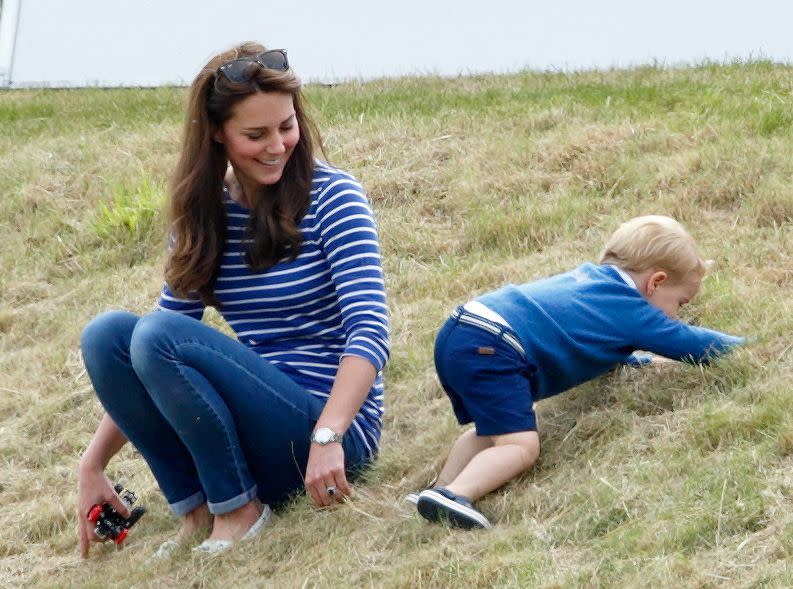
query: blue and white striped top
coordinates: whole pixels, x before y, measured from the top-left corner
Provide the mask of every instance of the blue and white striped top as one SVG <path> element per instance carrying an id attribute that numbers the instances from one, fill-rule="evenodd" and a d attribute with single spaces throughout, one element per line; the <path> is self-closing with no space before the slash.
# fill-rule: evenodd
<path id="1" fill-rule="evenodd" d="M 215 295 L 221 304 L 220 312 L 240 340 L 323 401 L 328 398 L 341 358 L 349 354 L 371 361 L 378 372 L 373 386 L 351 425 L 372 454 L 376 451 L 382 424 L 383 402 L 382 370 L 389 356 L 389 327 L 384 283 L 374 216 L 361 186 L 354 177 L 323 162 L 315 162 L 310 208 L 299 225 L 304 237 L 299 256 L 294 260 L 283 259 L 263 272 L 251 270 L 244 262 L 244 235 L 250 210 L 238 205 L 224 189 L 227 230 L 221 265 L 215 288 Z M 205 307 L 199 299 L 178 299 L 165 284 L 159 299 L 160 309 L 180 312 L 201 320 Z"/>

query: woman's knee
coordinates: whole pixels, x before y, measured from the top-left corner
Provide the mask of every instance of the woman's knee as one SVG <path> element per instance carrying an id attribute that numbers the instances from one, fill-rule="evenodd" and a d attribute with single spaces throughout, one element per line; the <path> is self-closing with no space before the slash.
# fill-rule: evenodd
<path id="1" fill-rule="evenodd" d="M 135 326 L 131 335 L 130 346 L 131 363 L 136 372 L 140 375 L 154 368 L 161 366 L 162 360 L 171 360 L 176 357 L 178 344 L 186 338 L 193 324 L 201 325 L 201 322 L 182 314 L 168 311 L 154 311 L 141 317 Z"/>
<path id="2" fill-rule="evenodd" d="M 80 343 L 84 361 L 88 364 L 109 357 L 114 352 L 127 347 L 132 333 L 138 320 L 138 316 L 128 312 L 115 310 L 102 313 L 90 321 L 83 330 Z"/>
<path id="3" fill-rule="evenodd" d="M 160 311 L 154 311 L 141 317 L 135 326 L 130 338 L 130 353 L 133 367 L 140 367 L 150 356 L 166 347 L 170 337 L 175 333 L 176 328 L 172 323 L 172 313 Z"/>

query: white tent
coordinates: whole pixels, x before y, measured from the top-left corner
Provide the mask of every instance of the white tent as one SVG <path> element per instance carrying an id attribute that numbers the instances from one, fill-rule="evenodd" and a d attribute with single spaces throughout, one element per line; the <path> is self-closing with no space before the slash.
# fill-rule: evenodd
<path id="1" fill-rule="evenodd" d="M 201 65 L 215 52 L 246 39 L 288 49 L 291 62 L 305 80 L 318 81 L 432 73 L 444 75 L 536 69 L 582 69 L 620 67 L 649 63 L 672 65 L 702 61 L 763 58 L 788 62 L 793 61 L 793 36 L 788 32 L 793 19 L 793 3 L 788 0 L 668 0 L 664 2 L 638 2 L 634 0 L 403 0 L 385 3 L 374 0 L 305 0 L 297 2 L 258 0 L 135 0 L 0 0 L 0 87 L 85 86 L 151 86 L 188 83 Z"/>

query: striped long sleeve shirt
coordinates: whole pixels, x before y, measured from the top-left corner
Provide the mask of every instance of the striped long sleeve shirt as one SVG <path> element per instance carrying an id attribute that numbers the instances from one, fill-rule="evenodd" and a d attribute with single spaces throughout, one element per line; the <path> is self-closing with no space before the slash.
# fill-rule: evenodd
<path id="1" fill-rule="evenodd" d="M 214 294 L 221 304 L 219 311 L 241 342 L 280 369 L 314 395 L 324 400 L 329 396 L 341 358 L 350 355 L 366 359 L 375 367 L 378 377 L 350 427 L 374 454 L 377 448 L 382 423 L 383 403 L 382 370 L 389 356 L 389 328 L 384 284 L 375 220 L 364 191 L 355 178 L 322 162 L 317 162 L 314 171 L 310 207 L 300 224 L 303 240 L 299 256 L 293 260 L 284 259 L 264 271 L 251 270 L 244 262 L 245 232 L 250 210 L 239 206 L 224 189 L 227 223 L 225 244 Z M 201 320 L 205 305 L 196 298 L 177 298 L 165 284 L 159 299 L 159 308 L 186 314 Z"/>

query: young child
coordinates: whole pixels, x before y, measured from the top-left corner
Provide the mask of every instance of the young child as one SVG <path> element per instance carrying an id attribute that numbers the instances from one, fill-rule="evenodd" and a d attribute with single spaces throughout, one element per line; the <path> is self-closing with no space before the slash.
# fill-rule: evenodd
<path id="1" fill-rule="evenodd" d="M 474 423 L 476 427 L 463 433 L 454 444 L 434 487 L 418 494 L 417 510 L 430 521 L 447 520 L 451 525 L 468 529 L 492 527 L 488 520 L 471 503 L 533 466 L 540 450 L 533 403 L 562 392 L 602 374 L 622 363 L 635 363 L 634 350 L 645 350 L 674 360 L 703 362 L 742 342 L 743 338 L 684 324 L 677 319 L 678 310 L 697 295 L 706 267 L 692 238 L 676 220 L 663 216 L 641 216 L 622 224 L 607 242 L 597 265 L 588 262 L 569 272 L 522 285 L 507 285 L 458 307 L 441 328 L 435 343 L 435 367 L 460 424 Z"/>

